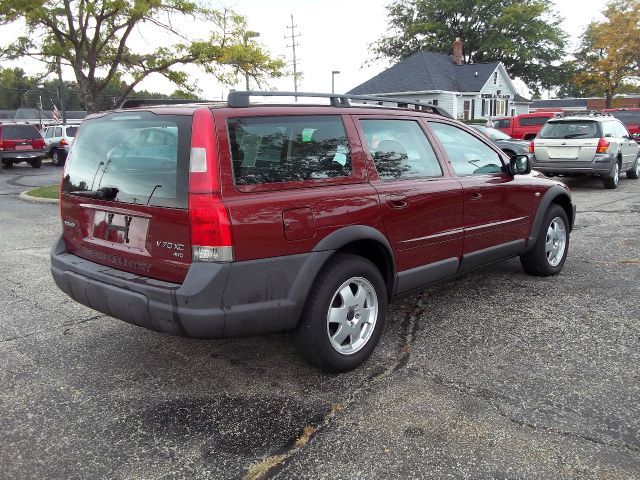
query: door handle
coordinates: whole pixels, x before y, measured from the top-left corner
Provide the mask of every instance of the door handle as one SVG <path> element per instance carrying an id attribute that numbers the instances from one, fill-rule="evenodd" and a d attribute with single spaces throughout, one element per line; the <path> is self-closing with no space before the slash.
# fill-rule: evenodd
<path id="1" fill-rule="evenodd" d="M 391 195 L 387 195 L 386 200 L 387 204 L 392 208 L 405 208 L 408 204 L 406 200 L 406 195 L 402 194 L 395 194 Z"/>
<path id="2" fill-rule="evenodd" d="M 482 198 L 482 194 L 479 192 L 473 192 L 471 195 L 471 199 L 474 200 L 480 200 Z"/>

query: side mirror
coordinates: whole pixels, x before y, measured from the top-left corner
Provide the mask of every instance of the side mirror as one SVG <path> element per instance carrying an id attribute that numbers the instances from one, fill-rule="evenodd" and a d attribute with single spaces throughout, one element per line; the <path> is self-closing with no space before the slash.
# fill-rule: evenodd
<path id="1" fill-rule="evenodd" d="M 528 155 L 515 155 L 510 158 L 510 171 L 512 175 L 523 174 L 527 174 L 531 172 L 532 166 L 531 161 Z"/>

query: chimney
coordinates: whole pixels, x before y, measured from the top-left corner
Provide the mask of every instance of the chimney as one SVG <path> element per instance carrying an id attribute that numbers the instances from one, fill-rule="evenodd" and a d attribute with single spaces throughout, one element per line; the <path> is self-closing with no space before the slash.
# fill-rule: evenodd
<path id="1" fill-rule="evenodd" d="M 456 39 L 453 44 L 453 53 L 454 63 L 457 65 L 461 65 L 463 62 L 463 44 L 460 38 L 461 37 L 456 37 Z"/>

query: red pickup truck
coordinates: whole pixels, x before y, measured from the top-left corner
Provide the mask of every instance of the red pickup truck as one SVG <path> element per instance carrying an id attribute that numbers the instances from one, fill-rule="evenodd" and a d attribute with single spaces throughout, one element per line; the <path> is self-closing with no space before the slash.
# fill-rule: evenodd
<path id="1" fill-rule="evenodd" d="M 538 132 L 549 118 L 553 118 L 556 114 L 555 112 L 539 112 L 535 113 L 523 114 L 512 117 L 500 118 L 493 120 L 494 128 L 495 128 L 507 134 L 511 137 L 517 139 L 529 140 L 535 138 Z"/>
<path id="2" fill-rule="evenodd" d="M 603 112 L 609 113 L 624 124 L 631 135 L 635 135 L 640 134 L 640 108 L 611 108 L 609 109 L 604 109 Z M 638 141 L 637 137 L 635 141 Z"/>

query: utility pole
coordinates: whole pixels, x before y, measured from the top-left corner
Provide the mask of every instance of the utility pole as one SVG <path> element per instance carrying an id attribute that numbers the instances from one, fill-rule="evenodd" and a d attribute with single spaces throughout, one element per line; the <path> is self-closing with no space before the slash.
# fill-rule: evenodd
<path id="1" fill-rule="evenodd" d="M 291 34 L 283 38 L 291 40 L 291 45 L 287 45 L 287 48 L 292 48 L 293 56 L 293 65 L 294 87 L 294 92 L 297 93 L 298 79 L 297 65 L 296 50 L 296 46 L 300 46 L 296 42 L 296 38 L 302 36 L 295 33 L 295 28 L 298 26 L 294 24 L 294 19 L 292 14 L 291 17 L 291 26 L 286 28 L 291 30 Z M 297 95 L 294 100 L 297 101 Z"/>
<path id="2" fill-rule="evenodd" d="M 65 125 L 67 124 L 66 111 L 64 84 L 63 84 L 61 68 L 61 57 L 58 55 L 57 60 L 58 78 L 59 82 L 58 87 L 58 93 L 59 99 L 61 106 L 62 124 Z"/>

